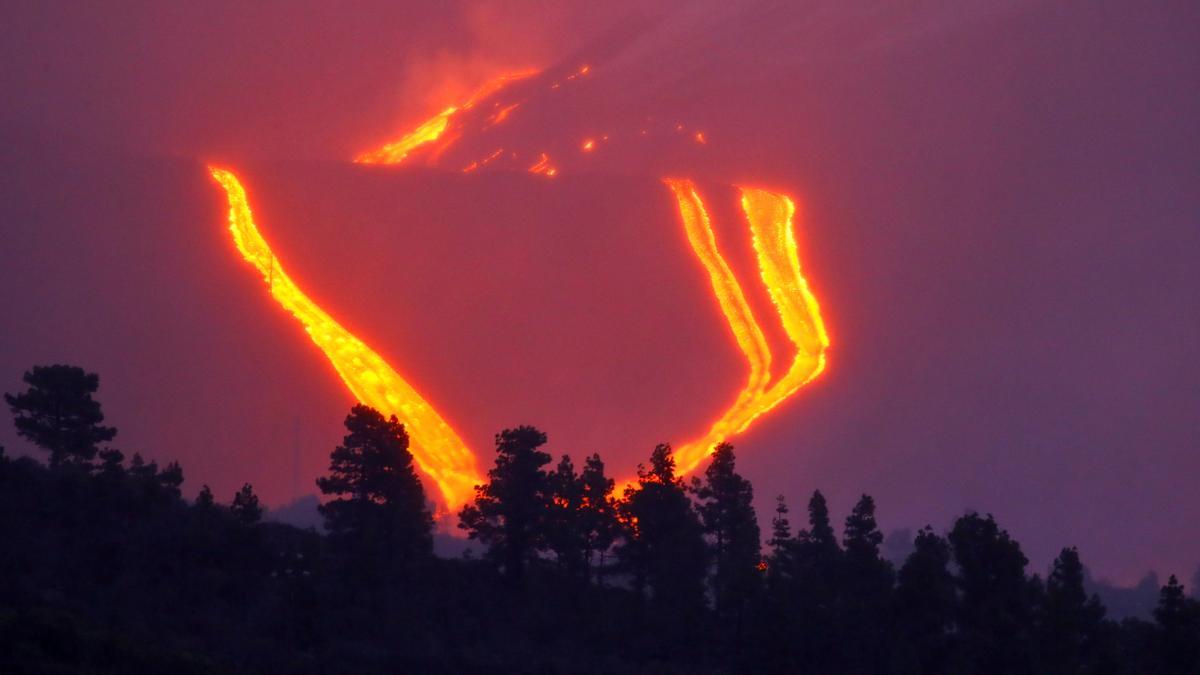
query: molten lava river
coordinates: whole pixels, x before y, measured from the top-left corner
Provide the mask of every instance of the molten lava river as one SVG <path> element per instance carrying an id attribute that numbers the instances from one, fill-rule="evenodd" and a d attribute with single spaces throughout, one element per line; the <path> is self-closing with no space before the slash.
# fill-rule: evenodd
<path id="1" fill-rule="evenodd" d="M 802 272 L 794 230 L 795 205 L 788 195 L 748 186 L 736 186 L 758 272 L 793 352 L 781 375 L 772 378 L 773 355 L 759 318 L 755 316 L 741 283 L 721 251 L 709 212 L 694 181 L 672 176 L 662 181 L 677 205 L 683 233 L 709 282 L 716 307 L 726 319 L 735 344 L 747 362 L 748 377 L 728 406 L 690 440 L 674 449 L 680 473 L 693 471 L 717 444 L 744 431 L 759 417 L 775 408 L 823 372 L 829 340 L 816 298 Z M 474 486 L 484 481 L 479 457 L 438 411 L 388 362 L 334 319 L 334 311 L 318 306 L 286 271 L 256 226 L 248 195 L 237 175 L 230 168 L 210 166 L 208 170 L 227 196 L 230 234 L 238 252 L 262 276 L 271 297 L 300 323 L 357 400 L 403 422 L 412 440 L 412 452 L 418 466 L 438 487 L 445 509 L 453 513 L 474 496 Z M 450 147 L 468 134 L 485 135 L 518 113 L 529 101 L 531 87 L 540 87 L 556 93 L 585 79 L 593 69 L 585 65 L 554 78 L 552 73 L 525 71 L 503 75 L 484 84 L 463 102 L 451 105 L 398 138 L 354 158 L 360 164 L 398 164 L 419 161 L 428 166 L 441 166 Z M 560 174 L 560 167 L 543 148 L 528 150 L 500 147 L 455 169 L 467 172 L 506 168 L 552 178 Z M 610 140 L 608 134 L 571 143 L 578 152 L 591 153 Z M 701 130 L 679 135 L 701 145 L 709 142 Z M 525 86 L 525 96 L 504 96 L 519 84 Z"/>

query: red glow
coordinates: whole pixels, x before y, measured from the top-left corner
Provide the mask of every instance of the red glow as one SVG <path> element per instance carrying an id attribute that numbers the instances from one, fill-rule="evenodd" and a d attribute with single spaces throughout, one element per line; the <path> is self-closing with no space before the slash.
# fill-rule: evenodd
<path id="1" fill-rule="evenodd" d="M 542 175 L 549 177 L 553 177 L 558 174 L 558 169 L 552 165 L 547 154 L 543 152 L 540 156 L 538 161 L 527 170 L 531 173 Z"/>
<path id="2" fill-rule="evenodd" d="M 225 191 L 229 205 L 229 229 L 237 249 L 245 260 L 256 268 L 268 285 L 268 291 L 278 304 L 300 322 L 313 341 L 324 353 L 345 385 L 360 402 L 403 421 L 412 441 L 412 454 L 419 468 L 437 484 L 447 509 L 454 511 L 472 497 L 474 485 L 482 482 L 474 454 L 439 413 L 378 354 L 313 302 L 285 272 L 256 226 L 246 193 L 240 181 L 231 171 L 209 166 L 210 173 Z"/>
<path id="3" fill-rule="evenodd" d="M 665 179 L 676 201 L 687 240 L 708 278 L 717 307 L 728 323 L 735 344 L 747 362 L 747 379 L 726 409 L 716 416 L 705 431 L 675 449 L 675 461 L 681 475 L 694 470 L 716 445 L 745 430 L 757 419 L 780 404 L 823 371 L 829 341 L 815 297 L 801 271 L 794 231 L 795 203 L 785 195 L 750 187 L 741 187 L 741 207 L 747 223 L 760 276 L 793 349 L 787 371 L 773 381 L 771 373 L 773 355 L 739 281 L 720 250 L 710 216 L 695 185 L 689 179 Z M 234 174 L 218 169 L 211 170 L 229 196 L 231 230 L 243 256 L 266 275 L 272 270 L 284 280 L 278 291 L 272 284 L 271 295 L 299 319 L 331 361 L 348 388 L 363 403 L 399 417 L 409 428 L 418 465 L 437 482 L 445 502 L 452 510 L 471 497 L 471 487 L 480 480 L 475 456 L 433 408 L 374 352 L 316 307 L 278 268 L 264 240 L 257 234 L 245 195 Z M 427 160 L 432 162 L 466 132 L 460 125 L 450 129 L 456 113 L 503 89 L 509 82 L 534 74 L 529 72 L 503 76 L 485 84 L 460 106 L 450 106 L 398 140 L 355 158 L 357 162 L 397 163 L 418 147 L 433 144 Z M 546 177 L 555 177 L 559 170 L 545 151 L 527 171 Z M 521 103 L 496 104 L 486 127 L 502 123 Z M 461 168 L 463 173 L 473 173 L 504 154 L 503 147 Z M 598 140 L 588 137 L 580 143 L 582 152 L 594 152 Z M 565 79 L 573 80 L 588 74 L 591 68 L 585 65 Z M 703 131 L 695 131 L 691 137 L 698 144 L 708 143 Z M 684 124 L 676 123 L 675 130 L 684 132 Z"/>
<path id="4" fill-rule="evenodd" d="M 354 162 L 370 164 L 396 164 L 404 161 L 413 151 L 442 137 L 459 111 L 471 109 L 480 101 L 499 91 L 513 82 L 531 77 L 540 71 L 534 70 L 527 70 L 505 74 L 490 80 L 475 90 L 469 98 L 460 104 L 449 106 L 433 117 L 420 124 L 411 131 L 376 149 L 362 153 L 355 158 Z M 500 124 L 520 103 L 504 108 L 494 116 L 492 124 Z M 442 144 L 436 151 L 435 155 L 445 150 L 457 137 L 457 135 Z"/>
<path id="5" fill-rule="evenodd" d="M 731 405 L 715 419 L 705 434 L 675 449 L 675 460 L 681 473 L 690 472 L 721 442 L 745 430 L 759 417 L 777 406 L 822 372 L 829 341 L 816 299 L 802 274 L 793 229 L 794 203 L 789 197 L 755 188 L 741 187 L 741 205 L 748 222 L 761 278 L 775 306 L 784 330 L 796 349 L 789 370 L 772 384 L 770 380 L 771 354 L 760 325 L 754 316 L 737 279 L 719 250 L 708 213 L 693 183 L 687 180 L 669 179 L 665 182 L 675 195 L 689 242 L 708 275 L 720 310 L 727 320 L 739 349 L 747 360 L 749 371 L 746 384 L 740 389 Z"/>

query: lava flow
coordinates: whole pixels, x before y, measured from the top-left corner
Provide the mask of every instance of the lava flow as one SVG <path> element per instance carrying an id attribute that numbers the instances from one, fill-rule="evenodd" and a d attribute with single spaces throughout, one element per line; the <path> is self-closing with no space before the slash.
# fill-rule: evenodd
<path id="1" fill-rule="evenodd" d="M 738 431 L 742 425 L 741 421 L 751 415 L 770 377 L 771 354 L 762 330 L 754 317 L 745 295 L 732 270 L 719 251 L 710 218 L 693 183 L 687 180 L 667 179 L 666 183 L 675 195 L 689 244 L 708 274 L 715 298 L 731 329 L 736 342 L 749 364 L 748 380 L 728 410 L 713 423 L 705 436 L 675 449 L 675 459 L 680 470 L 685 473 L 690 470 L 718 443 Z"/>
<path id="2" fill-rule="evenodd" d="M 399 163 L 408 157 L 409 153 L 419 147 L 437 140 L 445 131 L 451 118 L 460 108 L 451 106 L 421 124 L 414 130 L 394 141 L 390 142 L 375 150 L 363 153 L 354 159 L 356 163 L 368 163 L 391 164 Z"/>
<path id="3" fill-rule="evenodd" d="M 445 134 L 455 115 L 460 111 L 471 109 L 481 100 L 488 97 L 513 82 L 531 77 L 540 71 L 534 70 L 527 70 L 502 75 L 492 79 L 474 91 L 470 97 L 462 104 L 449 106 L 408 133 L 376 149 L 362 153 L 353 160 L 357 163 L 372 164 L 395 164 L 403 162 L 414 150 L 438 140 Z M 490 120 L 492 125 L 502 123 L 520 103 L 510 105 L 499 110 Z"/>
<path id="4" fill-rule="evenodd" d="M 209 166 L 210 173 L 225 191 L 229 206 L 229 229 L 238 250 L 246 261 L 255 267 L 267 283 L 272 297 L 301 323 L 313 341 L 325 354 L 347 387 L 359 402 L 402 420 L 412 441 L 411 451 L 418 467 L 435 481 L 449 510 L 454 511 L 469 500 L 474 493 L 474 486 L 482 482 L 475 456 L 455 431 L 420 394 L 379 355 L 341 325 L 312 301 L 283 270 L 255 224 L 244 187 L 231 171 Z"/>
<path id="5" fill-rule="evenodd" d="M 787 370 L 773 381 L 771 348 L 735 274 L 720 251 L 711 219 L 693 181 L 668 177 L 664 181 L 677 202 L 686 238 L 708 277 L 718 307 L 748 365 L 747 380 L 731 402 L 702 435 L 675 448 L 675 460 L 681 475 L 695 469 L 717 444 L 745 430 L 755 421 L 823 372 L 829 340 L 816 299 L 802 273 L 794 231 L 795 204 L 788 196 L 760 189 L 740 186 L 741 208 L 746 218 L 760 276 L 787 336 L 795 350 Z M 214 178 L 225 188 L 230 206 L 230 229 L 240 252 L 268 281 L 272 296 L 303 324 L 314 341 L 325 353 L 349 389 L 360 402 L 397 417 L 406 425 L 413 442 L 413 454 L 420 468 L 436 482 L 450 511 L 470 500 L 475 485 L 482 482 L 476 458 L 446 421 L 378 355 L 308 299 L 282 271 L 256 228 L 242 186 L 230 171 L 209 167 Z M 481 86 L 463 105 L 451 106 L 393 142 L 354 158 L 358 163 L 400 163 L 415 149 L 439 141 L 425 159 L 435 165 L 440 154 L 462 134 L 462 121 L 447 135 L 458 111 L 467 110 L 515 80 L 533 75 L 536 71 L 504 75 Z M 559 172 L 544 151 L 526 171 L 550 178 Z M 520 104 L 495 102 L 486 126 L 502 123 Z M 474 172 L 501 156 L 503 149 L 497 151 L 460 169 L 466 173 Z M 580 149 L 589 153 L 597 147 L 595 138 L 585 138 Z M 565 79 L 572 80 L 590 72 L 586 65 Z M 702 131 L 692 136 L 699 145 L 708 143 Z M 681 122 L 675 131 L 685 132 Z"/>
<path id="6" fill-rule="evenodd" d="M 547 154 L 543 152 L 536 163 L 529 167 L 528 170 L 531 173 L 542 175 L 549 177 L 554 177 L 558 172 L 557 168 L 552 164 Z"/>
<path id="7" fill-rule="evenodd" d="M 770 384 L 771 354 L 760 325 L 754 316 L 737 279 L 719 250 L 709 216 L 693 183 L 687 180 L 667 179 L 666 183 L 676 198 L 689 243 L 707 272 L 717 301 L 749 366 L 748 380 L 731 405 L 711 426 L 703 436 L 675 448 L 675 460 L 681 473 L 691 472 L 721 441 L 746 430 L 753 421 L 776 406 L 823 371 L 829 341 L 817 302 L 802 274 L 793 228 L 794 203 L 787 196 L 753 188 L 741 188 L 741 204 L 748 221 L 760 273 L 787 335 L 797 350 L 789 368 L 774 384 Z"/>

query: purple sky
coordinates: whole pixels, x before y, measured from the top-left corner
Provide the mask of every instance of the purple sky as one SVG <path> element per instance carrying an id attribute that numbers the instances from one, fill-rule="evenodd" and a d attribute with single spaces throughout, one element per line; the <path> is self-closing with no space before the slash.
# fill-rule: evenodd
<path id="1" fill-rule="evenodd" d="M 730 184 L 763 184 L 798 196 L 803 261 L 834 336 L 829 373 L 735 441 L 763 512 L 780 492 L 797 508 L 818 487 L 842 514 L 864 490 L 876 496 L 885 528 L 944 526 L 965 508 L 991 512 L 1022 542 L 1039 571 L 1063 545 L 1076 544 L 1096 575 L 1130 584 L 1150 568 L 1189 576 L 1200 560 L 1200 451 L 1200 191 L 1200 13 L 1194 3 L 896 3 L 868 10 L 837 3 L 394 3 L 127 3 L 87 6 L 8 2 L 0 13 L 0 136 L 8 169 L 0 183 L 0 390 L 14 391 L 28 365 L 64 360 L 101 372 L 103 402 L 124 450 L 183 462 L 191 493 L 204 482 L 226 495 L 248 480 L 274 505 L 313 491 L 350 400 L 324 359 L 237 257 L 223 227 L 223 200 L 201 164 L 216 159 L 238 170 L 280 258 L 322 304 L 384 354 L 443 410 L 487 461 L 493 431 L 528 421 L 548 430 L 554 453 L 599 451 L 623 475 L 660 440 L 684 441 L 725 405 L 745 374 L 659 178 L 684 174 L 702 180 L 730 258 L 752 278 Z M 564 173 L 552 182 L 520 171 L 370 170 L 344 161 L 460 97 L 492 74 L 526 66 L 569 69 L 593 63 L 593 78 L 562 95 L 533 91 L 501 131 L 462 140 L 446 161 L 484 157 L 496 144 L 554 155 Z M 605 132 L 620 140 L 592 156 L 576 152 L 580 139 Z M 703 148 L 661 132 L 676 123 L 706 132 Z M 5 424 L 0 443 L 23 448 Z"/>

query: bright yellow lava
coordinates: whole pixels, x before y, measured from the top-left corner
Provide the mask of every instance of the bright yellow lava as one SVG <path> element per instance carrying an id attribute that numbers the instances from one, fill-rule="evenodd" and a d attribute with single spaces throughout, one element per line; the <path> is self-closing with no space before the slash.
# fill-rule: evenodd
<path id="1" fill-rule="evenodd" d="M 731 405 L 712 424 L 703 436 L 676 448 L 674 454 L 680 474 L 690 472 L 722 441 L 745 430 L 755 419 L 772 409 L 822 372 L 829 341 L 816 299 L 802 274 L 793 227 L 794 203 L 787 196 L 753 188 L 741 188 L 741 204 L 749 225 L 759 270 L 785 331 L 796 350 L 788 371 L 771 385 L 770 380 L 771 354 L 760 325 L 755 318 L 736 277 L 718 249 L 709 216 L 693 183 L 687 180 L 667 179 L 666 183 L 676 198 L 689 243 L 708 274 L 717 301 L 749 366 L 749 379 Z"/>
<path id="2" fill-rule="evenodd" d="M 244 188 L 236 176 L 230 171 L 210 166 L 209 172 L 225 191 L 229 205 L 229 229 L 237 248 L 245 260 L 256 268 L 268 284 L 272 297 L 301 323 L 315 344 L 323 351 L 351 393 L 363 404 L 402 420 L 412 441 L 411 451 L 418 467 L 436 483 L 443 497 L 447 510 L 454 512 L 473 497 L 475 485 L 483 482 L 475 456 L 455 431 L 416 390 L 388 365 L 384 359 L 342 326 L 306 296 L 282 269 L 264 238 L 256 227 Z"/>
<path id="3" fill-rule="evenodd" d="M 816 299 L 802 273 L 794 230 L 795 205 L 789 197 L 757 188 L 741 187 L 741 207 L 746 217 L 761 278 L 795 352 L 785 373 L 772 380 L 772 353 L 739 282 L 720 251 L 710 217 L 692 180 L 668 178 L 664 180 L 676 199 L 689 245 L 708 274 L 713 294 L 749 367 L 747 380 L 729 407 L 712 422 L 706 433 L 676 448 L 673 455 L 681 475 L 694 470 L 718 443 L 746 430 L 756 419 L 781 403 L 824 371 L 829 340 Z M 364 403 L 403 420 L 418 449 L 413 451 L 418 463 L 438 484 L 452 510 L 473 496 L 472 486 L 480 480 L 474 457 L 446 422 L 376 354 L 334 322 L 302 294 L 278 268 L 254 226 L 240 185 L 230 172 L 211 169 L 229 194 L 231 227 L 240 250 L 270 280 L 274 269 L 273 296 L 299 319 L 328 356 L 352 392 Z M 399 163 L 414 149 L 444 137 L 456 113 L 469 108 L 513 81 L 537 74 L 534 70 L 500 76 L 484 84 L 459 106 L 450 106 L 399 139 L 355 158 L 359 163 Z M 527 170 L 550 178 L 559 173 L 547 154 L 543 153 Z M 489 126 L 503 122 L 520 103 L 495 103 Z M 461 169 L 468 174 L 498 158 L 500 150 Z M 461 124 L 444 139 L 433 156 L 457 139 Z M 595 138 L 585 138 L 580 149 L 589 153 L 597 147 Z M 565 79 L 572 80 L 587 75 L 591 68 L 585 65 Z M 692 137 L 699 145 L 708 143 L 704 132 L 696 131 Z M 684 124 L 676 123 L 676 131 L 684 132 Z"/>

